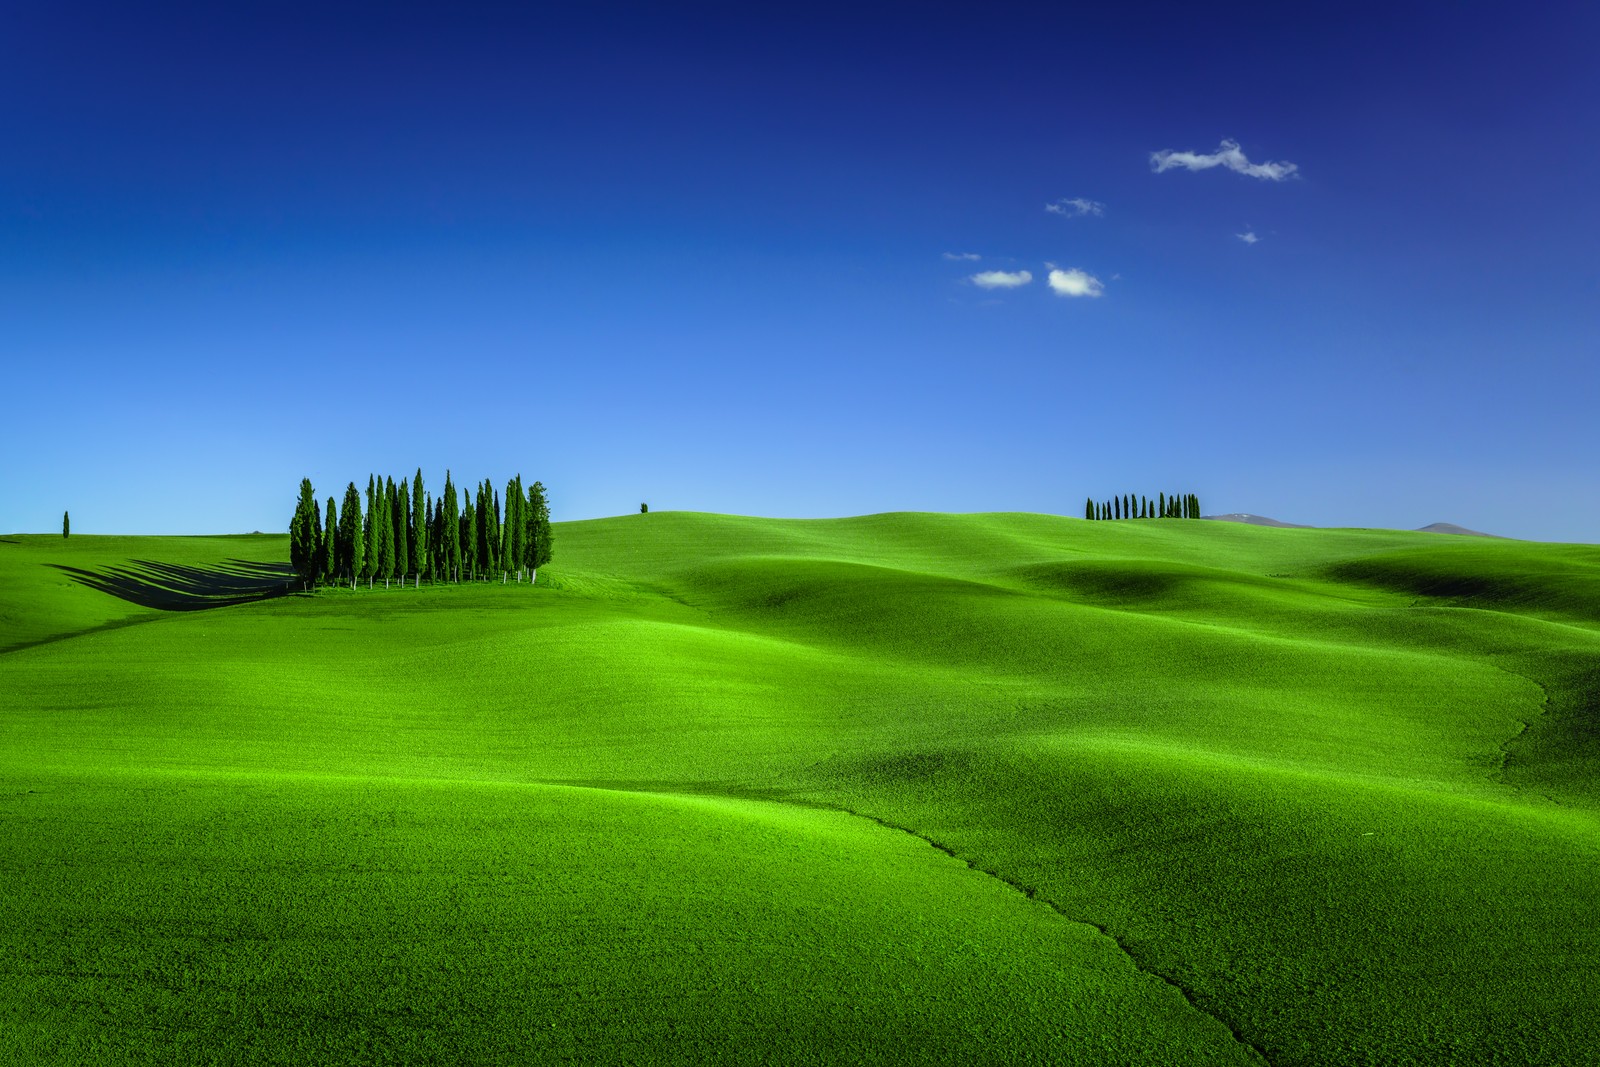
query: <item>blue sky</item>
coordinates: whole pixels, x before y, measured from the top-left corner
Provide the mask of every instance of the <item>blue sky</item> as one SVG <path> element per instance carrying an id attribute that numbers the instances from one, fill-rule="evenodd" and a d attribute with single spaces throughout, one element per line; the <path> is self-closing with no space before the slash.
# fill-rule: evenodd
<path id="1" fill-rule="evenodd" d="M 657 508 L 822 517 L 899 509 L 1081 513 L 1085 495 L 1195 490 L 1209 512 L 1252 511 L 1306 524 L 1413 527 L 1440 520 L 1536 540 L 1600 540 L 1595 405 L 1600 396 L 1599 9 L 1586 4 L 1129 5 L 1101 14 L 1067 6 L 935 9 L 596 4 L 514 15 L 423 9 L 14 3 L 0 33 L 0 353 L 8 395 L 0 530 L 54 530 L 69 507 L 78 532 L 224 532 L 285 529 L 303 475 L 326 497 L 371 472 L 544 480 L 558 520 Z"/>

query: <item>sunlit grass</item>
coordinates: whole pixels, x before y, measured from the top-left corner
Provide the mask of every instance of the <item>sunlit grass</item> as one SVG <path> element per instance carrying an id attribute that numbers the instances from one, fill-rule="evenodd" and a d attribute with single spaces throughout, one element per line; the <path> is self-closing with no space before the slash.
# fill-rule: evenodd
<path id="1" fill-rule="evenodd" d="M 1271 1057 L 1274 1062 L 1580 1062 L 1595 1055 L 1600 939 L 1586 918 L 1600 906 L 1594 706 L 1600 688 L 1599 549 L 1368 531 L 1275 530 L 1182 521 L 1091 523 L 1040 516 L 887 515 L 819 522 L 658 513 L 558 526 L 558 556 L 539 583 L 320 593 L 182 613 L 142 608 L 83 585 L 58 565 L 99 572 L 147 559 L 208 574 L 228 561 L 280 561 L 285 539 L 19 539 L 0 548 L 0 819 L 8 876 L 0 893 L 0 1052 L 20 1061 L 213 1055 L 222 1059 L 717 1059 L 768 1049 L 781 1059 L 1197 1061 Z"/>

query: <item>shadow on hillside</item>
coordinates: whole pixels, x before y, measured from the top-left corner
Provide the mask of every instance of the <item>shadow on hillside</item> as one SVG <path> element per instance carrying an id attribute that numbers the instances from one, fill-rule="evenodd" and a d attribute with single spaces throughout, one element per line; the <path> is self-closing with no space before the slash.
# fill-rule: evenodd
<path id="1" fill-rule="evenodd" d="M 132 560 L 125 566 L 98 571 L 56 564 L 50 566 L 69 575 L 78 583 L 143 607 L 172 611 L 197 610 L 243 604 L 285 595 L 293 590 L 295 584 L 293 568 L 287 563 L 267 563 L 230 559 L 206 569 L 144 560 Z"/>

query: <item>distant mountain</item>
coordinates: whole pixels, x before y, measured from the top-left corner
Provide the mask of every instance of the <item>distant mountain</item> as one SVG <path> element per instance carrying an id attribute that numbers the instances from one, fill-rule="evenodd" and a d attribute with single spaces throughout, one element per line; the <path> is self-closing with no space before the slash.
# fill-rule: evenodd
<path id="1" fill-rule="evenodd" d="M 1268 517 L 1246 513 L 1230 513 L 1219 515 L 1202 516 L 1205 520 L 1233 522 L 1268 527 L 1311 529 L 1316 528 L 1305 524 L 1290 523 Z M 1499 535 L 1490 534 L 1465 528 L 1452 523 L 1434 523 L 1417 529 L 1415 532 L 1422 532 L 1504 539 Z"/>
<path id="2" fill-rule="evenodd" d="M 1424 532 L 1506 539 L 1499 536 L 1465 528 L 1452 523 L 1435 523 L 1418 528 L 1418 532 Z"/>
<path id="3" fill-rule="evenodd" d="M 1220 515 L 1202 516 L 1204 520 L 1235 522 L 1254 525 L 1285 528 L 1313 528 L 1303 524 L 1296 524 L 1248 513 L 1231 513 Z"/>

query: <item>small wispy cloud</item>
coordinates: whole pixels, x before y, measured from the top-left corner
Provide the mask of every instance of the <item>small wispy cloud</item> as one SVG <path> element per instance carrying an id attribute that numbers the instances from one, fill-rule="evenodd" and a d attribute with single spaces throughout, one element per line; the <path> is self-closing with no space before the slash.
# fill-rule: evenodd
<path id="1" fill-rule="evenodd" d="M 944 252 L 941 257 L 948 261 L 978 261 L 982 258 L 980 254 L 967 252 L 960 253 L 950 252 Z"/>
<path id="2" fill-rule="evenodd" d="M 1259 241 L 1259 237 L 1252 231 L 1234 234 L 1237 238 L 1248 245 L 1253 245 Z"/>
<path id="3" fill-rule="evenodd" d="M 1163 150 L 1152 153 L 1150 158 L 1153 170 L 1158 173 L 1175 168 L 1199 171 L 1221 166 L 1240 174 L 1264 180 L 1280 181 L 1295 174 L 1298 169 L 1296 164 L 1288 162 L 1251 163 L 1235 140 L 1223 139 L 1216 152 L 1204 154 L 1186 151 Z"/>
<path id="4" fill-rule="evenodd" d="M 1100 297 L 1104 291 L 1104 285 L 1099 279 L 1082 270 L 1074 268 L 1065 270 L 1057 268 L 1049 270 L 1048 281 L 1050 288 L 1058 295 L 1066 297 Z"/>
<path id="5" fill-rule="evenodd" d="M 971 283 L 983 289 L 1013 289 L 1032 282 L 1032 273 L 1026 270 L 1011 272 L 994 270 L 976 273 L 970 276 Z"/>
<path id="6" fill-rule="evenodd" d="M 1079 197 L 1081 198 L 1064 198 L 1045 204 L 1044 211 L 1071 218 L 1085 216 L 1103 216 L 1105 208 L 1105 204 L 1099 202 Z"/>

